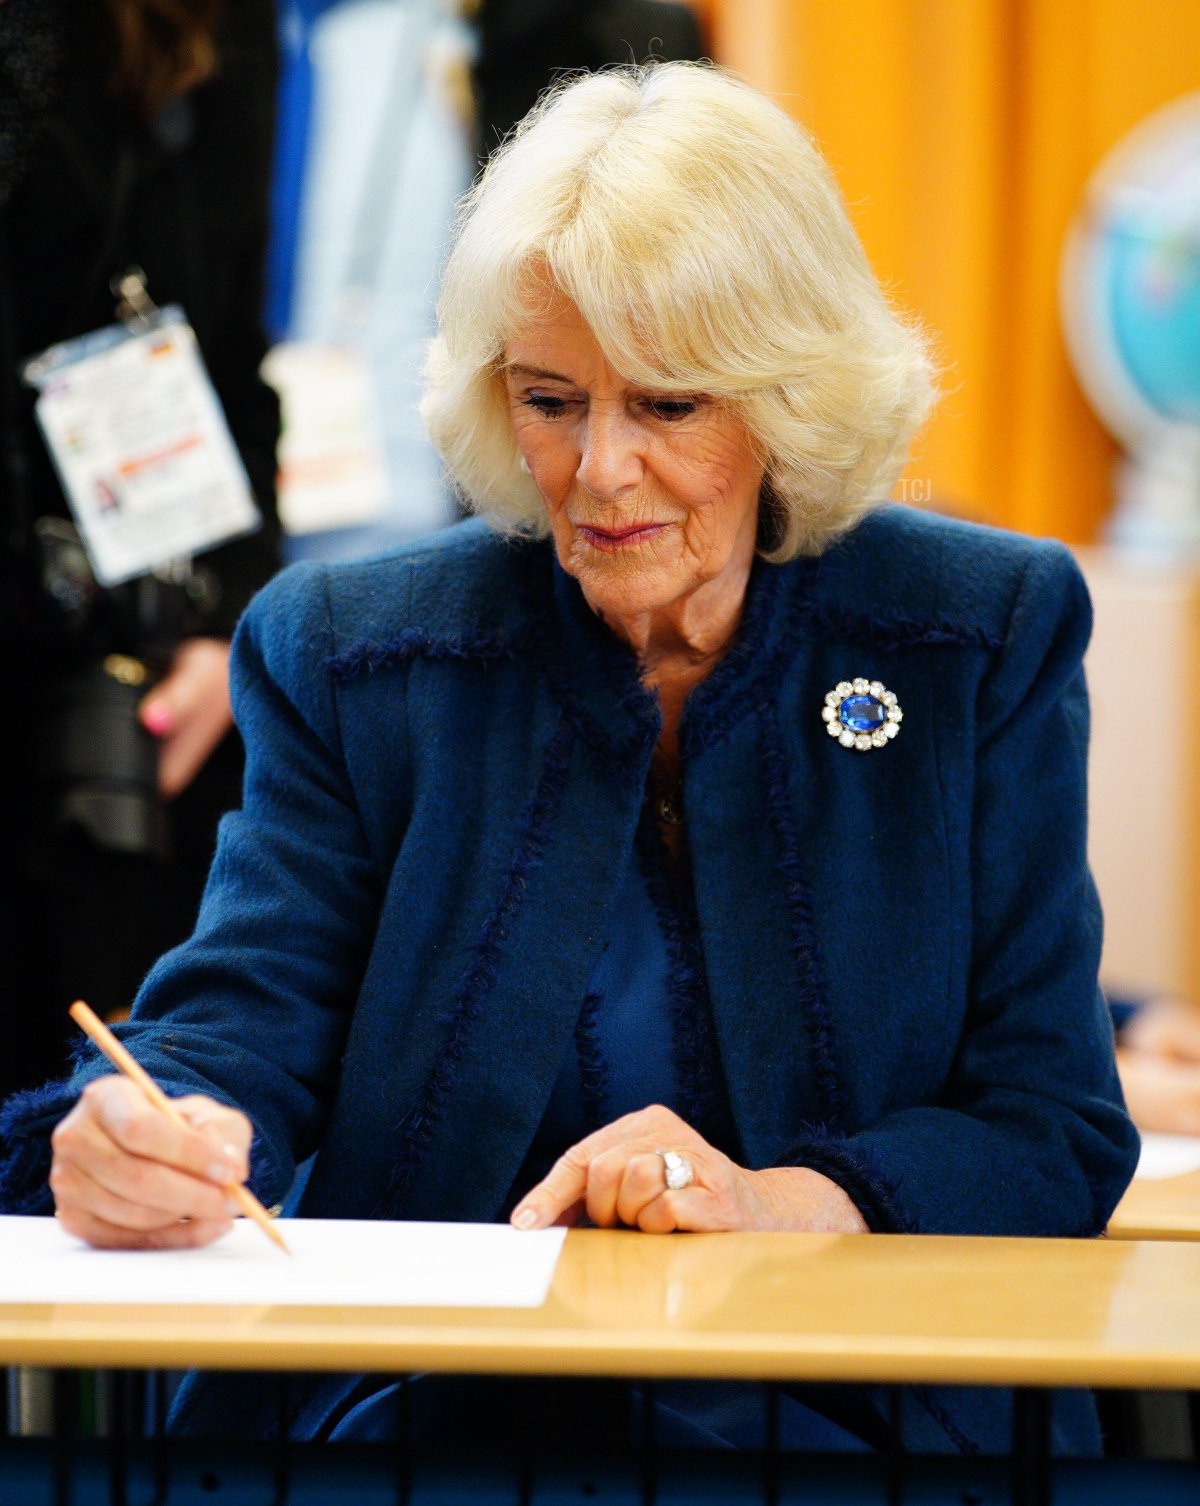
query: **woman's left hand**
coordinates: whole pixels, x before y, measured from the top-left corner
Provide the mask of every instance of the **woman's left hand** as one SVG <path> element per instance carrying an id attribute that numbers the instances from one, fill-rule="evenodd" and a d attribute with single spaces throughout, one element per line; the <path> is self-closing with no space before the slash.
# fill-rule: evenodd
<path id="1" fill-rule="evenodd" d="M 512 1224 L 525 1229 L 580 1223 L 585 1216 L 599 1227 L 631 1226 L 646 1232 L 764 1230 L 803 1232 L 867 1232 L 867 1227 L 853 1202 L 835 1182 L 807 1168 L 772 1168 L 757 1172 L 744 1169 L 714 1148 L 672 1110 L 653 1105 L 609 1124 L 567 1150 L 542 1182 L 532 1189 L 513 1210 Z M 690 1164 L 695 1178 L 689 1186 L 674 1190 L 667 1188 L 662 1151 L 675 1151 Z"/>
<path id="2" fill-rule="evenodd" d="M 177 650 L 168 673 L 143 700 L 138 711 L 143 725 L 160 740 L 159 790 L 164 799 L 170 800 L 184 791 L 232 725 L 229 685 L 229 641 L 211 638 L 194 638 L 184 641 Z"/>

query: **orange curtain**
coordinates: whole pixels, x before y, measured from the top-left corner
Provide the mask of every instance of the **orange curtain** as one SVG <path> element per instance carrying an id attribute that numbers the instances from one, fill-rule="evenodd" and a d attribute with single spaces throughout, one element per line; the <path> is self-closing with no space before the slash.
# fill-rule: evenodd
<path id="1" fill-rule="evenodd" d="M 1109 148 L 1155 107 L 1200 86 L 1200 4 L 1195 0 L 697 0 L 716 57 L 771 94 L 811 130 L 835 169 L 871 261 L 899 304 L 922 319 L 934 334 L 943 368 L 944 401 L 919 445 L 899 494 L 919 501 L 929 497 L 1008 526 L 1082 542 L 1094 539 L 1108 511 L 1115 447 L 1091 411 L 1071 375 L 1060 329 L 1057 293 L 1061 244 L 1089 174 Z"/>

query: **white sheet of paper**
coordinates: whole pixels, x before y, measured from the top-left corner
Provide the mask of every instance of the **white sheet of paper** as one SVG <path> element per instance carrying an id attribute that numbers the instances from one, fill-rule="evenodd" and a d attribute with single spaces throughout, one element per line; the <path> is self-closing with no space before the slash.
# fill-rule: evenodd
<path id="1" fill-rule="evenodd" d="M 292 1253 L 286 1256 L 251 1222 L 239 1219 L 226 1237 L 204 1249 L 171 1251 L 107 1251 L 93 1249 L 66 1233 L 52 1217 L 0 1216 L 0 1303 L 145 1303 L 282 1305 L 538 1307 L 546 1300 L 566 1230 L 519 1232 L 506 1225 L 294 1219 L 282 1221 L 279 1227 Z"/>
<path id="2" fill-rule="evenodd" d="M 1135 1178 L 1147 1180 L 1170 1178 L 1200 1169 L 1200 1137 L 1190 1136 L 1143 1133 L 1141 1152 Z"/>

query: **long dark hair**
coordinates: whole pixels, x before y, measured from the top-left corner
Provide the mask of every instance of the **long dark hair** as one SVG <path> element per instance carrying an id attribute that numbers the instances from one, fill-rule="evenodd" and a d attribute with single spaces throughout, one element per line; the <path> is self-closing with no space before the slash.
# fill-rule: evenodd
<path id="1" fill-rule="evenodd" d="M 171 98 L 211 78 L 218 64 L 214 36 L 225 5 L 225 0 L 104 0 L 116 32 L 118 55 L 112 86 L 145 119 L 152 119 Z"/>

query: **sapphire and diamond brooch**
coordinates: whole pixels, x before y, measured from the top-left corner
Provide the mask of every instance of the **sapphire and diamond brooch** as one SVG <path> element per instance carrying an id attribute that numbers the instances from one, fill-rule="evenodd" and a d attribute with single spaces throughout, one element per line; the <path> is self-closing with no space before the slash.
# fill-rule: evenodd
<path id="1" fill-rule="evenodd" d="M 879 681 L 857 678 L 852 681 L 842 681 L 826 695 L 822 715 L 829 736 L 836 738 L 842 747 L 863 751 L 884 746 L 898 735 L 903 717 L 896 695 Z"/>

